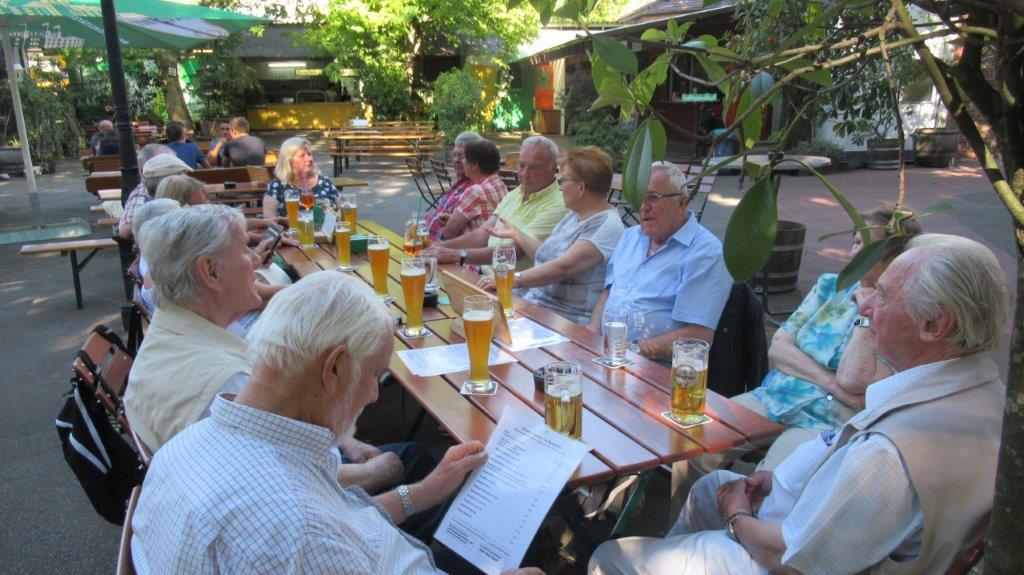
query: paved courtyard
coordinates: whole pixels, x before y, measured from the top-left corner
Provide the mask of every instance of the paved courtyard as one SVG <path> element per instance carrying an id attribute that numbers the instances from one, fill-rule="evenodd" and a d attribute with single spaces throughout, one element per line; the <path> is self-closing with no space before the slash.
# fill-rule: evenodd
<path id="1" fill-rule="evenodd" d="M 3 398 L 0 402 L 0 491 L 6 495 L 0 504 L 0 557 L 5 558 L 1 573 L 112 573 L 119 531 L 94 513 L 72 474 L 62 460 L 53 422 L 68 386 L 71 358 L 94 324 L 105 323 L 120 330 L 119 307 L 122 293 L 116 254 L 111 249 L 97 255 L 82 274 L 85 309 L 76 311 L 68 261 L 58 256 L 24 257 L 18 254 L 19 245 L 1 245 L 0 250 L 0 326 L 0 382 Z M 964 235 L 983 242 L 995 251 L 1012 287 L 1017 270 L 1011 220 L 975 162 L 965 162 L 951 169 L 908 168 L 908 207 L 916 210 L 940 201 L 953 203 L 955 211 L 923 221 L 926 230 Z M 823 273 L 839 271 L 845 262 L 850 239 L 841 237 L 818 242 L 821 235 L 851 227 L 841 209 L 814 177 L 785 177 L 779 199 L 781 218 L 807 224 L 807 238 L 799 280 L 801 294 Z M 400 161 L 353 162 L 345 175 L 368 180 L 371 185 L 357 189 L 361 215 L 397 230 L 417 207 L 420 198 Z M 46 221 L 79 217 L 92 221 L 98 216 L 88 210 L 97 200 L 84 191 L 82 168 L 76 161 L 62 161 L 57 174 L 38 178 Z M 896 198 L 896 173 L 860 170 L 829 175 L 859 210 L 868 211 Z M 719 177 L 702 222 L 720 238 L 741 193 L 738 177 Z M 30 219 L 23 177 L 0 183 L 0 225 L 23 223 Z M 398 389 L 384 391 L 378 405 L 369 409 L 364 420 L 408 422 L 415 416 L 413 405 L 404 405 Z M 377 426 L 365 425 L 365 438 L 377 442 L 400 440 L 400 425 Z M 311 132 L 322 173 L 331 173 L 326 143 Z M 1007 325 L 997 360 L 1005 376 L 1009 341 Z M 276 147 L 289 133 L 261 134 Z M 499 140 L 503 151 L 514 149 L 518 139 L 510 137 Z M 435 430 L 425 429 L 426 440 L 443 442 Z M 94 228 L 93 238 L 106 237 L 109 230 Z"/>

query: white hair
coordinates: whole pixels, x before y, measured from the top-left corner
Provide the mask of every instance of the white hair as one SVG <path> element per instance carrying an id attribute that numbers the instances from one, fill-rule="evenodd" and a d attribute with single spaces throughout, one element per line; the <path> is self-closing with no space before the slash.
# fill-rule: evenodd
<path id="1" fill-rule="evenodd" d="M 293 175 L 291 164 L 292 159 L 295 153 L 301 149 L 305 149 L 312 154 L 312 149 L 309 141 L 300 137 L 292 137 L 285 140 L 281 146 L 278 161 L 275 168 L 275 176 L 281 183 L 286 185 L 291 182 Z M 319 176 L 319 171 L 314 161 L 310 170 L 313 175 Z"/>
<path id="2" fill-rule="evenodd" d="M 687 184 L 688 180 L 686 174 L 676 165 L 670 162 L 659 161 L 652 163 L 652 170 L 660 170 L 665 172 L 673 189 L 673 193 L 685 192 L 689 198 L 690 194 Z"/>
<path id="3" fill-rule="evenodd" d="M 454 140 L 453 147 L 464 147 L 470 144 L 485 140 L 479 133 L 472 131 L 466 131 L 459 134 Z"/>
<path id="4" fill-rule="evenodd" d="M 141 245 L 142 230 L 146 223 L 163 215 L 181 208 L 181 204 L 176 200 L 169 198 L 160 198 L 145 202 L 136 212 L 133 219 L 133 229 L 137 231 L 138 243 Z"/>
<path id="5" fill-rule="evenodd" d="M 951 310 L 955 318 L 955 329 L 946 342 L 964 351 L 971 352 L 989 349 L 998 342 L 1002 325 L 1009 311 L 1009 302 L 1004 274 L 993 252 L 981 243 L 964 237 L 942 234 L 921 234 L 910 240 L 907 251 L 896 260 L 910 260 L 917 263 L 917 268 L 903 286 L 907 313 L 916 322 L 938 318 L 943 307 Z"/>
<path id="6" fill-rule="evenodd" d="M 365 283 L 349 275 L 331 271 L 323 271 L 309 275 L 275 295 L 247 334 L 250 356 L 254 365 L 261 364 L 287 374 L 294 374 L 305 370 L 326 352 L 339 345 L 344 345 L 351 357 L 355 382 L 360 378 L 362 365 L 368 357 L 380 350 L 391 336 L 392 317 Z"/>
<path id="7" fill-rule="evenodd" d="M 557 144 L 551 140 L 543 136 L 532 136 L 527 138 L 521 143 L 520 150 L 521 153 L 534 146 L 541 146 L 545 147 L 550 157 L 552 165 L 557 168 L 557 165 L 559 157 L 559 152 Z"/>
<path id="8" fill-rule="evenodd" d="M 202 296 L 202 286 L 194 263 L 200 256 L 208 256 L 216 260 L 221 260 L 237 229 L 244 232 L 245 225 L 242 213 L 225 205 L 205 204 L 171 212 L 150 221 L 140 230 L 138 239 L 143 257 L 149 265 L 149 274 L 154 283 L 153 295 L 158 307 L 165 301 L 181 306 L 199 300 Z"/>

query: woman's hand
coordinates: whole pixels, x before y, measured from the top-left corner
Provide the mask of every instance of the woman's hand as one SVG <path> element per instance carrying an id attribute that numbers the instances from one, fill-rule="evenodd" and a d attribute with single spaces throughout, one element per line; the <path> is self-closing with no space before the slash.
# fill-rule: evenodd
<path id="1" fill-rule="evenodd" d="M 504 239 L 511 239 L 518 243 L 518 238 L 521 237 L 521 231 L 514 225 L 510 223 L 504 217 L 496 216 L 496 221 L 492 224 L 486 224 L 484 227 L 490 235 L 496 237 Z"/>
<path id="2" fill-rule="evenodd" d="M 435 257 L 439 264 L 452 263 L 457 263 L 459 260 L 458 250 L 436 245 L 432 245 L 432 246 L 422 251 L 421 257 Z"/>
<path id="3" fill-rule="evenodd" d="M 493 292 L 496 291 L 496 287 L 494 277 L 491 275 L 484 275 L 478 280 L 477 287 L 478 287 L 484 290 Z"/>

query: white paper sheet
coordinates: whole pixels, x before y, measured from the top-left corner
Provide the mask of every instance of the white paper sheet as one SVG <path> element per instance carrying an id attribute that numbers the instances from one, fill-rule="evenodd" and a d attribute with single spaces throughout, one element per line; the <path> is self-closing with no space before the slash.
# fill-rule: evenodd
<path id="1" fill-rule="evenodd" d="M 496 575 L 505 570 L 517 568 L 550 507 L 590 447 L 550 430 L 537 414 L 505 409 L 486 447 L 488 461 L 472 475 L 456 497 L 434 535 L 436 539 L 489 575 Z"/>
<path id="2" fill-rule="evenodd" d="M 333 211 L 325 210 L 324 218 L 321 232 L 333 241 L 333 238 L 336 225 L 337 219 Z"/>
<path id="3" fill-rule="evenodd" d="M 399 357 L 414 375 L 425 377 L 469 370 L 468 348 L 466 343 L 456 344 L 415 349 L 401 350 L 397 352 Z M 492 343 L 489 351 L 488 365 L 495 365 L 514 362 L 515 358 L 503 352 Z"/>
<path id="4" fill-rule="evenodd" d="M 502 345 L 513 352 L 527 349 L 536 348 L 568 341 L 568 338 L 526 317 L 522 317 L 507 321 L 512 341 L 511 345 Z"/>

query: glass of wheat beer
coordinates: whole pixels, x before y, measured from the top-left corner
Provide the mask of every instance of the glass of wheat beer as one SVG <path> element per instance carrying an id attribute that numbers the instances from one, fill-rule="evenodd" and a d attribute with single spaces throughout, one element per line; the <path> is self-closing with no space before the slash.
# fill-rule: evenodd
<path id="1" fill-rule="evenodd" d="M 545 421 L 548 427 L 562 434 L 575 439 L 580 439 L 582 431 L 582 399 L 581 368 L 579 364 L 571 362 L 557 362 L 545 366 L 545 386 L 544 407 Z"/>
<path id="2" fill-rule="evenodd" d="M 389 304 L 395 300 L 389 295 L 387 283 L 390 254 L 390 244 L 386 237 L 378 235 L 370 235 L 368 238 L 368 245 L 367 249 L 368 253 L 375 292 L 384 304 Z"/>
<path id="3" fill-rule="evenodd" d="M 671 399 L 671 417 L 681 424 L 688 425 L 702 422 L 704 418 L 708 366 L 709 344 L 703 340 L 693 339 L 680 339 L 674 341 L 671 375 L 672 394 Z"/>
<path id="4" fill-rule="evenodd" d="M 492 269 L 494 274 L 495 288 L 505 316 L 510 319 L 515 318 L 515 312 L 512 303 L 512 291 L 517 261 L 516 247 L 511 244 L 502 244 L 494 247 L 492 258 Z"/>
<path id="5" fill-rule="evenodd" d="M 424 293 L 427 276 L 426 269 L 426 261 L 421 258 L 411 258 L 402 262 L 401 279 L 405 302 L 407 315 L 406 327 L 401 332 L 407 337 L 422 337 L 427 333 L 423 323 L 423 315 Z"/>
<path id="6" fill-rule="evenodd" d="M 491 394 L 494 390 L 494 383 L 489 379 L 488 363 L 494 316 L 494 311 L 491 297 L 485 295 L 465 296 L 462 318 L 468 350 L 470 367 L 469 379 L 463 384 L 463 389 L 471 394 Z"/>
<path id="7" fill-rule="evenodd" d="M 338 197 L 339 214 L 344 221 L 348 222 L 352 233 L 356 232 L 357 210 L 357 202 L 355 193 L 341 193 Z"/>
<path id="8" fill-rule="evenodd" d="M 337 271 L 352 271 L 357 268 L 351 264 L 351 226 L 346 221 L 337 221 L 335 228 L 335 240 L 338 265 L 335 269 Z"/>

